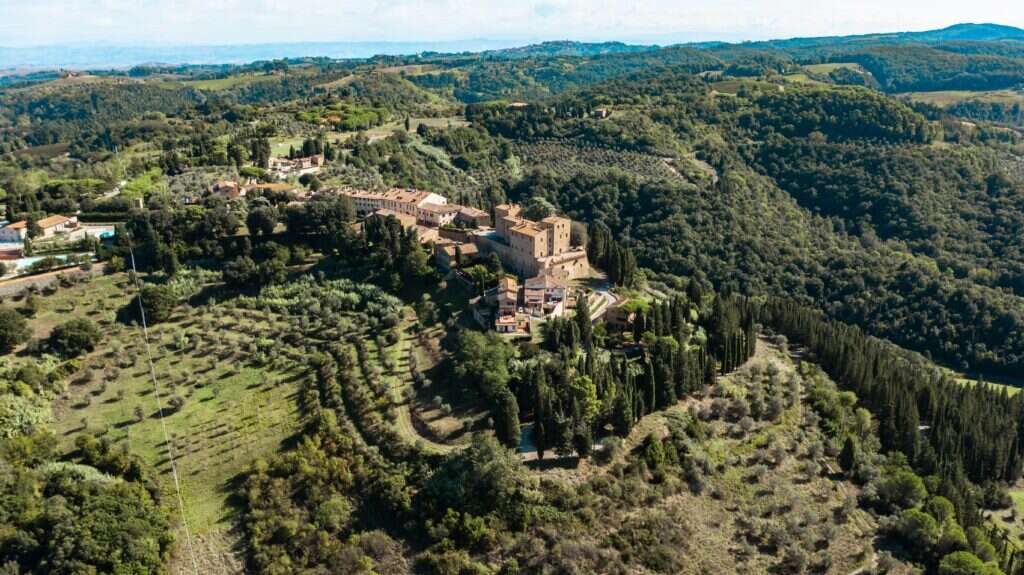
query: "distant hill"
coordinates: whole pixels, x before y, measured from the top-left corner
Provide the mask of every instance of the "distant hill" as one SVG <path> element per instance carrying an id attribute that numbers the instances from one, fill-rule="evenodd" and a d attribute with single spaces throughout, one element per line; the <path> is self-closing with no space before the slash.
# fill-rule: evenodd
<path id="1" fill-rule="evenodd" d="M 962 23 L 953 25 L 939 30 L 911 33 L 906 33 L 905 36 L 911 39 L 928 42 L 938 42 L 963 40 L 982 41 L 1005 40 L 1024 40 L 1024 29 L 1011 26 L 989 23 L 976 24 L 972 23 Z"/>
<path id="2" fill-rule="evenodd" d="M 159 62 L 172 65 L 181 64 L 244 64 L 256 61 L 286 58 L 323 57 L 338 59 L 361 59 L 381 55 L 406 55 L 428 52 L 450 53 L 477 52 L 513 47 L 515 42 L 482 39 L 451 42 L 334 42 L 274 43 L 235 45 L 198 45 L 130 46 L 104 44 L 21 47 L 0 47 L 0 76 L 13 69 L 37 69 L 69 68 L 76 69 L 127 68 L 149 62 Z"/>
<path id="3" fill-rule="evenodd" d="M 0 46 L 0 77 L 47 69 L 79 69 L 128 68 L 146 62 L 160 62 L 172 65 L 244 64 L 256 61 L 286 58 L 320 57 L 335 59 L 362 59 L 380 55 L 405 56 L 420 54 L 429 56 L 450 55 L 510 60 L 539 57 L 593 57 L 622 54 L 642 54 L 660 50 L 658 45 L 637 45 L 614 41 L 604 42 L 551 41 L 520 46 L 513 42 L 481 39 L 449 42 L 363 42 L 273 43 L 241 45 L 139 46 L 122 46 L 109 44 L 44 46 L 11 48 Z M 881 45 L 959 43 L 965 44 L 976 43 L 983 48 L 971 47 L 974 52 L 985 52 L 989 46 L 1002 43 L 1012 47 L 999 50 L 1015 49 L 1024 44 L 1024 29 L 991 23 L 962 23 L 938 30 L 824 37 L 811 37 L 737 43 L 715 42 L 683 43 L 676 46 L 723 52 L 745 49 L 779 50 L 803 56 L 810 52 L 827 49 L 833 52 L 839 49 Z"/>
<path id="4" fill-rule="evenodd" d="M 559 56 L 592 56 L 608 54 L 639 53 L 652 51 L 660 48 L 656 45 L 635 45 L 618 42 L 589 43 L 572 41 L 551 41 L 537 44 L 484 52 L 484 56 L 509 58 L 524 57 Z"/>
<path id="5" fill-rule="evenodd" d="M 754 47 L 784 49 L 810 48 L 830 45 L 928 43 L 973 41 L 986 42 L 1005 40 L 1015 40 L 1024 41 L 1024 29 L 1010 26 L 988 23 L 977 24 L 973 23 L 960 23 L 941 29 L 925 31 L 884 33 L 841 36 L 805 37 L 742 43 L 738 45 Z"/>

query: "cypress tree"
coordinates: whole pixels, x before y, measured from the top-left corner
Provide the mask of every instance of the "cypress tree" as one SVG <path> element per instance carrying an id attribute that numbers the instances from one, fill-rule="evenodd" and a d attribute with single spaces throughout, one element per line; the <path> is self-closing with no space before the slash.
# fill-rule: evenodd
<path id="1" fill-rule="evenodd" d="M 496 434 L 499 440 L 508 447 L 515 448 L 519 445 L 521 436 L 518 403 L 513 393 L 506 387 L 499 393 L 498 397 Z"/>
<path id="2" fill-rule="evenodd" d="M 579 331 L 579 340 L 585 350 L 589 351 L 592 347 L 592 332 L 593 328 L 590 317 L 591 313 L 589 306 L 588 295 L 584 293 L 580 293 L 577 299 L 574 319 Z"/>
<path id="3" fill-rule="evenodd" d="M 847 435 L 842 449 L 839 455 L 838 461 L 842 470 L 848 474 L 851 472 L 856 462 L 858 455 L 858 447 L 852 436 Z"/>

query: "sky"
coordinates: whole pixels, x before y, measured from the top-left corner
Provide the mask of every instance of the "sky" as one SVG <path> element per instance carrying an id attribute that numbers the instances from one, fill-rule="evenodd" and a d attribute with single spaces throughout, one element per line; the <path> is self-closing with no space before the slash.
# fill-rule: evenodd
<path id="1" fill-rule="evenodd" d="M 727 41 L 933 29 L 961 22 L 993 22 L 1024 27 L 1024 2 L 1009 0 L 731 0 L 181 0 L 0 0 L 0 46 L 15 47 L 97 43 L 117 45 L 212 45 L 293 42 L 446 42 L 482 39 L 530 42 L 567 39 L 585 41 L 619 40 L 624 42 L 665 44 L 692 41 L 719 40 Z"/>

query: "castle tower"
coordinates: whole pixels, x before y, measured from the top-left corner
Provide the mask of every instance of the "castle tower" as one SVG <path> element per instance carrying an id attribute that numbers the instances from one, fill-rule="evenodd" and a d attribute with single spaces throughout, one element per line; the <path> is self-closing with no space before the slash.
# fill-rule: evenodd
<path id="1" fill-rule="evenodd" d="M 543 219 L 540 223 L 543 229 L 546 230 L 548 238 L 547 245 L 549 251 L 546 255 L 558 255 L 569 251 L 570 247 L 571 225 L 571 220 L 567 218 L 556 216 L 550 216 Z"/>

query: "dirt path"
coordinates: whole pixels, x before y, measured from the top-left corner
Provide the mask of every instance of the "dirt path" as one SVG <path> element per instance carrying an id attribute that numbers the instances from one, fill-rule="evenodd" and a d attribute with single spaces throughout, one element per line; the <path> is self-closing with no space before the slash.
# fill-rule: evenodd
<path id="1" fill-rule="evenodd" d="M 412 407 L 412 401 L 405 398 L 405 392 L 412 387 L 411 375 L 407 372 L 394 378 L 392 390 L 401 403 L 395 407 L 396 418 L 393 424 L 395 429 L 401 437 L 427 452 L 437 454 L 445 454 L 462 448 L 464 445 L 452 445 L 438 442 L 420 432 L 413 420 Z M 424 350 L 432 365 L 421 365 L 420 370 L 426 370 L 442 360 L 442 351 L 436 347 L 436 343 L 426 338 L 411 334 L 406 326 L 402 333 L 402 354 L 414 354 L 416 345 Z M 416 316 L 407 317 L 406 321 L 412 322 Z"/>
<path id="2" fill-rule="evenodd" d="M 234 530 L 223 529 L 193 536 L 193 549 L 196 555 L 196 564 L 201 575 L 245 575 L 242 535 Z M 195 571 L 185 543 L 183 534 L 179 532 L 169 565 L 172 575 L 196 575 Z"/>
<path id="3" fill-rule="evenodd" d="M 67 275 L 74 273 L 79 273 L 84 274 L 88 273 L 94 276 L 104 273 L 105 264 L 95 264 L 90 272 L 81 271 L 78 265 L 65 267 L 61 269 L 26 277 L 21 277 L 0 281 L 0 297 L 6 297 L 16 295 L 28 289 L 33 286 L 42 289 L 58 281 L 58 275 L 62 274 Z"/>

